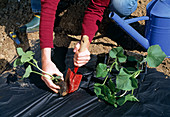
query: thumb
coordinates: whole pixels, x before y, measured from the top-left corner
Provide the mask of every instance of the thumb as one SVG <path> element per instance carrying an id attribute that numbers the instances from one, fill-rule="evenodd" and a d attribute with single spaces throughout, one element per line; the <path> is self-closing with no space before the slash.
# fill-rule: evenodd
<path id="1" fill-rule="evenodd" d="M 59 70 L 55 73 L 55 75 L 60 76 L 61 76 L 61 79 L 64 80 L 63 75 Z"/>
<path id="2" fill-rule="evenodd" d="M 73 51 L 73 52 L 77 52 L 80 48 L 80 43 L 77 43 Z"/>

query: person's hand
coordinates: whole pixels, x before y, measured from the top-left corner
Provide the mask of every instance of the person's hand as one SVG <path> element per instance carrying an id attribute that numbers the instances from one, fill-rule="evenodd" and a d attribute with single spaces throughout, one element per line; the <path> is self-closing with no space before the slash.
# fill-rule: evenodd
<path id="1" fill-rule="evenodd" d="M 49 74 L 54 75 L 61 76 L 62 81 L 63 79 L 63 75 L 58 69 L 55 64 L 51 61 L 43 61 L 42 64 L 42 70 L 48 73 Z M 48 87 L 56 93 L 58 93 L 58 90 L 61 88 L 59 86 L 54 84 L 53 81 L 52 81 L 50 76 L 46 74 L 45 75 L 44 73 L 45 77 L 43 76 L 41 77 L 44 82 L 45 82 Z"/>
<path id="2" fill-rule="evenodd" d="M 46 72 L 47 73 L 49 73 L 47 74 L 45 74 L 44 73 L 45 77 L 43 76 L 41 77 L 44 82 L 45 82 L 48 87 L 56 93 L 58 93 L 58 91 L 60 88 L 59 86 L 55 85 L 52 81 L 50 76 L 48 75 L 49 74 L 52 75 L 62 76 L 61 77 L 62 81 L 63 79 L 63 75 L 58 69 L 55 64 L 51 61 L 51 48 L 45 48 L 41 50 L 42 60 L 42 70 Z"/>
<path id="3" fill-rule="evenodd" d="M 80 47 L 80 43 L 77 43 L 73 51 L 74 53 L 75 51 L 74 58 L 74 64 L 75 66 L 80 67 L 86 64 L 90 59 L 90 53 L 88 49 L 88 46 L 83 52 L 79 52 Z"/>

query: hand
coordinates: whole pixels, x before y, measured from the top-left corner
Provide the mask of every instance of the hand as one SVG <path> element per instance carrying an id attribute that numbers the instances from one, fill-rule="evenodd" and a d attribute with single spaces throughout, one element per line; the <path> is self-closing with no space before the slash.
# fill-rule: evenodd
<path id="1" fill-rule="evenodd" d="M 51 61 L 43 61 L 42 64 L 42 70 L 52 75 L 62 76 L 61 77 L 62 81 L 63 79 L 63 75 L 58 69 L 55 64 Z M 58 90 L 61 88 L 59 86 L 54 84 L 53 81 L 52 81 L 50 76 L 46 74 L 44 74 L 46 77 L 43 76 L 41 77 L 44 82 L 45 82 L 48 87 L 56 93 L 58 93 Z"/>
<path id="2" fill-rule="evenodd" d="M 55 64 L 51 61 L 51 48 L 44 48 L 41 50 L 42 60 L 42 70 L 46 72 L 51 75 L 54 75 L 61 76 L 61 77 L 63 81 L 63 75 L 58 69 Z M 44 78 L 43 76 L 41 77 L 44 82 L 45 82 L 48 87 L 56 93 L 58 93 L 58 91 L 60 88 L 59 86 L 55 85 L 52 81 L 50 76 L 46 74 L 44 74 L 45 76 Z"/>
<path id="3" fill-rule="evenodd" d="M 74 65 L 80 67 L 86 64 L 90 59 L 90 53 L 88 49 L 88 47 L 84 50 L 86 51 L 81 52 L 77 51 L 80 49 L 80 43 L 77 43 L 73 51 L 74 53 L 75 51 L 74 58 Z"/>

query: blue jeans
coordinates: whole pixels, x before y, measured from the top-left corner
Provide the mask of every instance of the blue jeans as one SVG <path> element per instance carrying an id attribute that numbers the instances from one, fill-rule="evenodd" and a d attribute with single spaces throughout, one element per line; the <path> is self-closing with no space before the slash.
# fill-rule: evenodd
<path id="1" fill-rule="evenodd" d="M 31 0 L 31 7 L 33 12 L 36 13 L 40 13 L 41 11 L 41 0 Z"/>
<path id="2" fill-rule="evenodd" d="M 121 16 L 128 16 L 136 10 L 137 6 L 137 0 L 111 0 L 110 5 L 111 6 L 109 6 L 111 11 L 115 12 Z"/>
<path id="3" fill-rule="evenodd" d="M 122 16 L 127 16 L 134 12 L 136 10 L 137 6 L 137 0 L 111 0 L 110 5 L 110 10 L 113 11 Z M 41 0 L 31 0 L 31 4 L 32 10 L 34 13 L 40 13 L 41 11 Z"/>

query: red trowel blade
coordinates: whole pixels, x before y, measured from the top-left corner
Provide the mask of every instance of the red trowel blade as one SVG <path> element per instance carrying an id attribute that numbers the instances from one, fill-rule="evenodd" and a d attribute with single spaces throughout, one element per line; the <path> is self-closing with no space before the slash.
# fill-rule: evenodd
<path id="1" fill-rule="evenodd" d="M 75 73 L 78 72 L 76 70 L 73 71 L 76 71 L 76 72 L 72 72 L 70 68 L 68 68 L 65 81 L 67 82 L 68 88 L 68 93 L 71 93 L 77 90 L 79 87 L 82 77 L 82 75 L 78 74 Z M 78 69 L 78 67 L 75 67 L 75 69 Z"/>
<path id="2" fill-rule="evenodd" d="M 78 67 L 74 67 L 74 71 L 73 73 L 69 67 L 68 69 L 65 80 L 68 85 L 67 84 L 68 88 L 68 93 L 71 93 L 77 90 L 80 84 L 82 77 L 82 75 L 78 74 L 76 74 L 78 69 Z M 85 34 L 82 38 L 80 44 L 81 42 L 79 52 L 81 52 L 85 51 L 86 47 L 87 49 L 90 43 L 89 41 L 89 37 L 86 35 Z"/>

